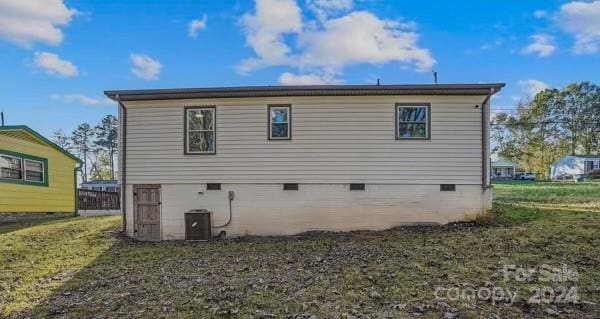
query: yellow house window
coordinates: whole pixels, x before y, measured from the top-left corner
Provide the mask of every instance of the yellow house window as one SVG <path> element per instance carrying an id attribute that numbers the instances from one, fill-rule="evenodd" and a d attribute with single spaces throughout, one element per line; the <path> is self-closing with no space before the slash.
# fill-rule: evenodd
<path id="1" fill-rule="evenodd" d="M 32 185 L 41 186 L 48 186 L 48 159 L 21 153 L 14 152 L 6 150 L 0 150 L 0 182 Z"/>
<path id="2" fill-rule="evenodd" d="M 22 180 L 23 175 L 22 168 L 22 159 L 18 157 L 15 157 L 4 154 L 0 156 L 0 178 L 4 179 L 17 180 Z"/>
<path id="3" fill-rule="evenodd" d="M 44 166 L 43 162 L 33 160 L 25 159 L 25 181 L 44 183 Z"/>

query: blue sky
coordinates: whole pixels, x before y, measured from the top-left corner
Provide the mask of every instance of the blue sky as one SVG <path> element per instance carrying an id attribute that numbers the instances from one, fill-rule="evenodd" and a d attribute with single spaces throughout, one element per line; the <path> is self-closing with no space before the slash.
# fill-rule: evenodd
<path id="1" fill-rule="evenodd" d="M 69 132 L 80 122 L 97 123 L 104 114 L 116 114 L 116 106 L 105 99 L 102 92 L 108 89 L 119 89 L 329 83 L 361 84 L 374 83 L 378 77 L 385 84 L 432 83 L 432 70 L 438 71 L 440 83 L 506 82 L 508 86 L 493 101 L 495 109 L 511 109 L 519 99 L 524 99 L 545 86 L 560 87 L 576 81 L 600 82 L 600 1 L 517 0 L 496 2 L 478 1 L 289 0 L 223 1 L 125 1 L 0 0 L 0 107 L 4 110 L 8 125 L 26 124 L 48 137 L 57 128 Z"/>

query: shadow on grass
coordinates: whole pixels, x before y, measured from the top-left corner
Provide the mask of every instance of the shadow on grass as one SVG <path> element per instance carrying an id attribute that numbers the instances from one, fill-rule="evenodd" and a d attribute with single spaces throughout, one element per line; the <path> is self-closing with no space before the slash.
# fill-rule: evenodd
<path id="1" fill-rule="evenodd" d="M 69 278 L 61 285 L 53 290 L 49 296 L 41 300 L 37 300 L 33 307 L 16 314 L 11 318 L 43 318 L 47 317 L 54 318 L 82 318 L 127 317 L 125 313 L 118 313 L 118 306 L 123 300 L 118 298 L 119 294 L 131 291 L 136 286 L 129 286 L 129 281 L 126 277 L 127 269 L 132 269 L 140 266 L 138 262 L 134 259 L 120 258 L 120 252 L 129 249 L 131 244 L 126 241 L 116 241 L 112 246 L 84 267 L 71 274 Z M 98 305 L 105 307 L 99 313 Z M 102 293 L 108 288 L 111 293 Z M 150 267 L 147 271 L 153 271 Z M 128 287 L 122 290 L 121 287 Z M 42 283 L 40 288 L 44 288 Z"/>
<path id="2" fill-rule="evenodd" d="M 64 217 L 50 217 L 41 219 L 22 221 L 9 222 L 0 224 L 0 235 L 6 234 L 24 229 L 43 225 L 47 225 L 59 223 L 69 220 L 78 218 L 74 216 L 66 216 Z"/>
<path id="3" fill-rule="evenodd" d="M 541 247 L 553 243 L 557 224 L 597 215 L 575 211 L 557 213 L 551 209 L 536 209 L 497 202 L 493 207 L 497 218 L 489 223 L 475 223 L 440 226 L 402 227 L 380 232 L 315 233 L 294 237 L 280 237 L 258 242 L 254 240 L 220 241 L 207 244 L 180 242 L 140 243 L 121 237 L 111 246 L 80 270 L 32 309 L 15 317 L 103 318 L 124 317 L 132 318 L 181 317 L 207 318 L 220 317 L 284 317 L 289 314 L 312 313 L 324 317 L 339 317 L 360 303 L 363 312 L 374 314 L 400 303 L 394 314 L 398 316 L 407 316 L 411 313 L 402 309 L 417 309 L 425 317 L 440 317 L 448 310 L 432 299 L 433 284 L 448 285 L 453 281 L 441 275 L 462 276 L 460 280 L 474 280 L 476 285 L 488 280 L 489 269 L 496 269 L 499 256 L 510 259 L 522 249 L 526 257 L 536 253 Z M 518 317 L 528 314 L 543 316 L 542 309 L 532 309 L 526 304 L 512 307 L 479 302 L 478 306 L 489 312 Z M 540 242 L 524 240 L 505 245 L 508 240 L 528 232 L 530 228 L 521 226 L 543 220 L 555 221 L 552 226 L 542 230 L 531 230 Z M 575 249 L 556 245 L 553 256 L 563 257 Z M 477 311 L 453 304 L 464 317 L 476 317 Z M 582 256 L 571 255 L 591 265 L 594 257 L 590 254 Z M 576 315 L 588 310 L 589 306 L 582 307 Z M 487 236 L 488 240 L 478 241 L 478 236 Z M 483 274 L 482 278 L 472 279 L 477 273 Z"/>
<path id="4" fill-rule="evenodd" d="M 75 274 L 107 250 L 114 244 L 114 238 L 109 235 L 116 230 L 116 219 L 106 218 L 84 218 L 71 217 L 67 218 L 39 220 L 2 225 L 0 237 L 0 306 L 0 318 L 31 307 L 51 294 Z M 14 315 L 12 317 L 24 317 Z"/>

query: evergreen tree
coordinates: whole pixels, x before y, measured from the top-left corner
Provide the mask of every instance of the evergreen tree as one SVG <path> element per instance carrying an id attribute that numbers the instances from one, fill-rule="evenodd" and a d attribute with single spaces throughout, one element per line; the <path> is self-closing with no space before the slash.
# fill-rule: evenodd
<path id="1" fill-rule="evenodd" d="M 91 150 L 91 146 L 94 131 L 88 123 L 81 123 L 72 133 L 71 140 L 73 147 L 82 161 L 82 179 L 85 183 L 87 181 L 88 169 L 87 162 L 88 164 L 88 155 Z"/>
<path id="2" fill-rule="evenodd" d="M 110 178 L 114 180 L 115 176 L 114 158 L 118 148 L 118 121 L 116 117 L 112 115 L 106 115 L 101 121 L 95 128 L 94 130 L 96 137 L 94 144 L 99 147 L 107 153 L 108 157 L 108 161 L 110 173 Z"/>

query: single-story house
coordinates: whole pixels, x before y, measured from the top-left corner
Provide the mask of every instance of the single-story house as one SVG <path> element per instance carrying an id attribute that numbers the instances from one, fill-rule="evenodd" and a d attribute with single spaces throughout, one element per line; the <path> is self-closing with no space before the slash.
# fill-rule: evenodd
<path id="1" fill-rule="evenodd" d="M 83 182 L 80 184 L 80 188 L 82 189 L 98 191 L 113 192 L 119 192 L 120 190 L 119 183 L 118 185 L 118 180 L 90 180 L 92 181 Z"/>
<path id="2" fill-rule="evenodd" d="M 514 163 L 507 160 L 501 159 L 492 160 L 491 164 L 492 174 L 492 179 L 514 179 L 516 171 L 517 166 L 518 165 Z"/>
<path id="3" fill-rule="evenodd" d="M 76 213 L 76 171 L 80 160 L 27 126 L 0 126 L 0 211 L 5 219 L 10 219 L 7 213 L 13 216 L 34 213 Z"/>
<path id="4" fill-rule="evenodd" d="M 231 236 L 256 235 L 285 235 L 311 231 L 381 230 L 400 225 L 439 224 L 471 219 L 486 212 L 491 206 L 489 135 L 490 97 L 505 84 L 438 84 L 432 85 L 348 85 L 282 86 L 131 90 L 105 91 L 108 97 L 118 102 L 120 124 L 119 165 L 124 227 L 127 235 L 142 240 L 208 239 L 210 235 Z"/>
<path id="5" fill-rule="evenodd" d="M 573 178 L 577 179 L 588 174 L 593 170 L 600 170 L 600 155 L 568 155 L 555 162 L 551 165 L 551 179 L 555 180 L 558 179 Z"/>

